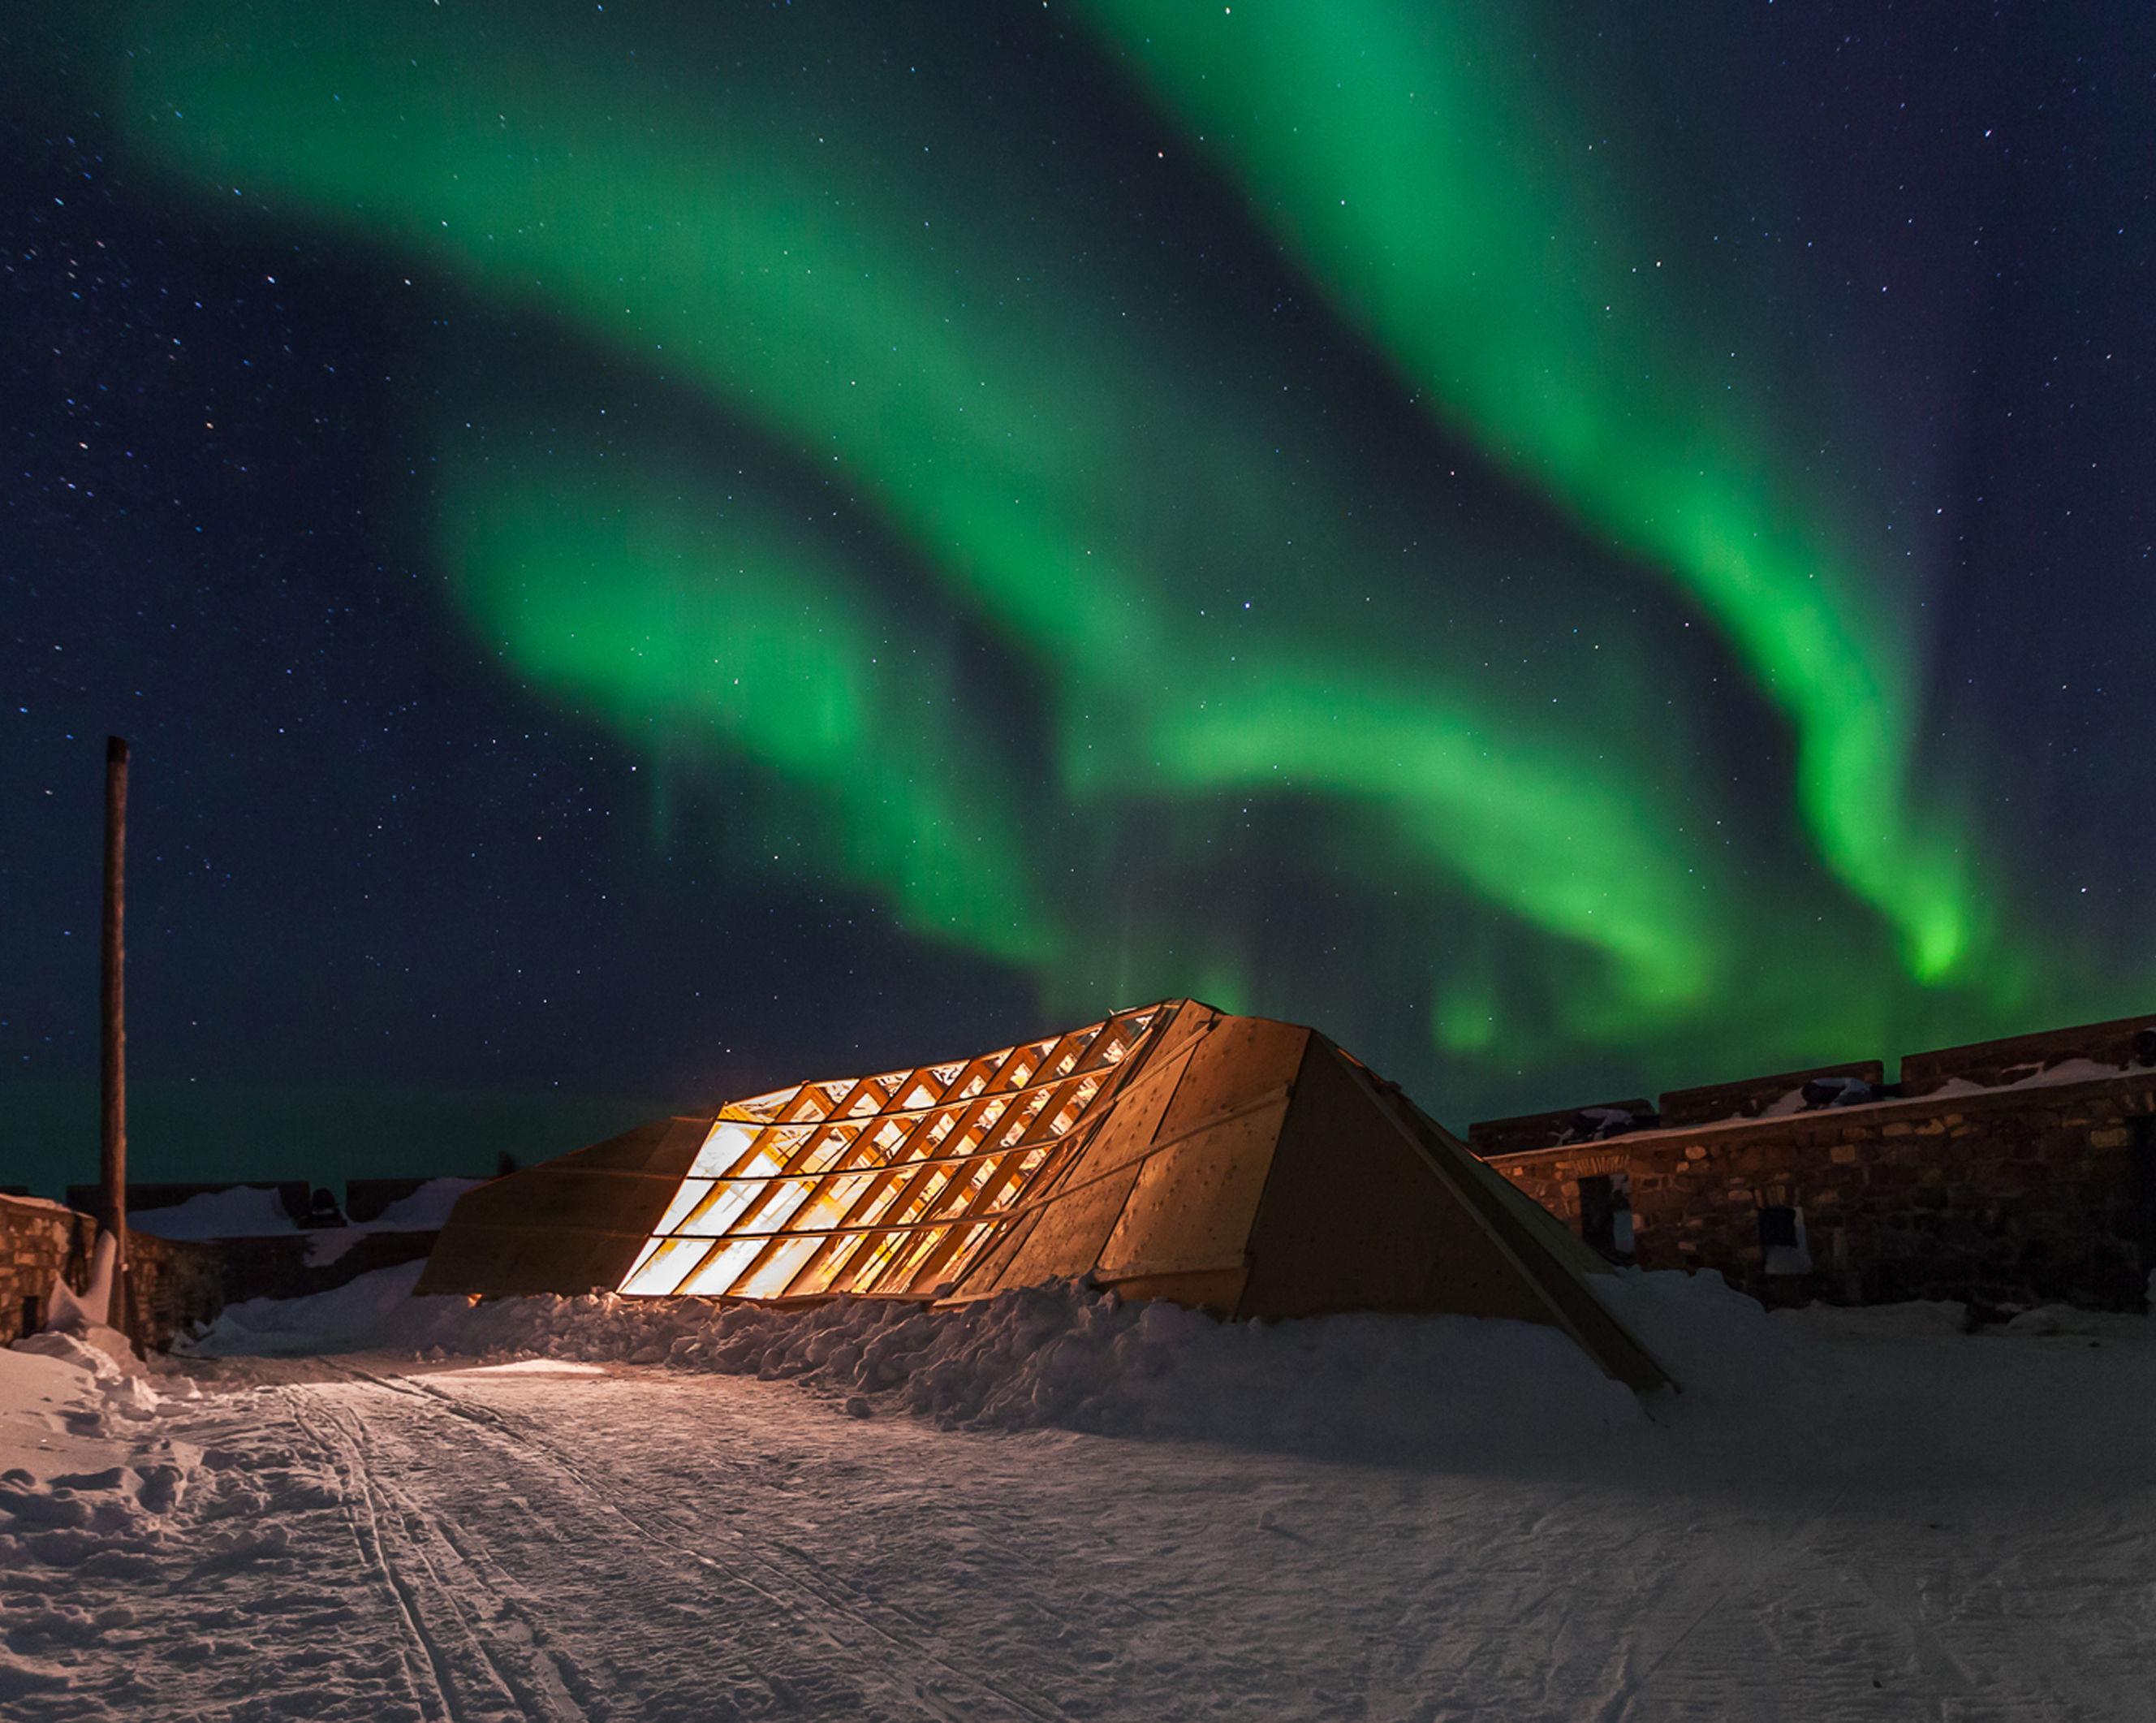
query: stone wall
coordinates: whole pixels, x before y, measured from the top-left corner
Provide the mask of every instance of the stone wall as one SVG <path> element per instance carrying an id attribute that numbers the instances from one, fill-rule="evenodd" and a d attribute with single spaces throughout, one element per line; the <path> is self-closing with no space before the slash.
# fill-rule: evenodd
<path id="1" fill-rule="evenodd" d="M 92 1216 L 43 1199 L 0 1196 L 0 1345 L 9 1344 L 24 1334 L 26 1319 L 41 1323 L 55 1277 L 63 1275 L 76 1290 L 86 1285 L 96 1226 Z M 130 1235 L 128 1331 L 156 1348 L 167 1347 L 174 1333 L 194 1321 L 212 1319 L 223 1307 L 221 1253 L 213 1245 Z"/>
<path id="2" fill-rule="evenodd" d="M 1581 1180 L 1624 1173 L 1629 1180 L 1635 1261 L 1645 1268 L 1717 1268 L 1736 1287 L 1772 1303 L 1874 1303 L 1917 1298 L 1970 1300 L 1990 1305 L 2062 1301 L 2112 1309 L 2143 1310 L 2148 1271 L 2156 1265 L 2156 1071 L 2133 1068 L 2077 1083 L 2038 1080 L 1984 1093 L 1942 1093 L 1768 1117 L 1640 1130 L 1601 1140 L 1486 1157 L 1522 1189 L 1578 1228 Z M 1808 1273 L 1768 1275 L 1761 1211 L 1800 1208 L 1813 1267 Z"/>
<path id="3" fill-rule="evenodd" d="M 438 1231 L 350 1233 L 326 1231 L 221 1239 L 215 1246 L 222 1253 L 223 1301 L 230 1304 L 259 1298 L 285 1299 L 308 1296 L 341 1287 L 368 1273 L 427 1258 L 439 1235 Z"/>

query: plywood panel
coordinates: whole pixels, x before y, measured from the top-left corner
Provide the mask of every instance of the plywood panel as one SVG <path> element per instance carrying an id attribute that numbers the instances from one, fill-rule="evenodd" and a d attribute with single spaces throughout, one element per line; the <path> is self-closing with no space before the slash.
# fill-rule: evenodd
<path id="1" fill-rule="evenodd" d="M 1113 1102 L 1111 1110 L 1047 1194 L 1051 1200 L 1064 1191 L 1075 1190 L 1102 1172 L 1140 1157 L 1158 1134 L 1161 1121 L 1174 1094 L 1189 1053 L 1170 1057 L 1159 1066 L 1137 1072 Z"/>
<path id="2" fill-rule="evenodd" d="M 614 1288 L 644 1242 L 634 1235 L 593 1232 L 569 1232 L 553 1227 L 530 1229 L 471 1228 L 449 1256 L 432 1256 L 415 1291 L 423 1294 L 472 1294 L 515 1295 L 551 1292 L 566 1295 Z"/>
<path id="3" fill-rule="evenodd" d="M 1137 1168 L 1131 1166 L 1054 1199 L 1041 1211 L 1035 1227 L 998 1284 L 1001 1288 L 1028 1287 L 1049 1279 L 1076 1278 L 1092 1270 L 1137 1177 Z"/>
<path id="4" fill-rule="evenodd" d="M 953 1295 L 968 1298 L 986 1295 L 1004 1286 L 1018 1256 L 1037 1224 L 1041 1211 L 1034 1211 L 1007 1224 L 985 1252 L 961 1276 Z"/>
<path id="5" fill-rule="evenodd" d="M 1274 1317 L 1353 1309 L 1442 1310 L 1549 1322 L 1574 1336 L 1620 1379 L 1646 1387 L 1661 1381 L 1657 1367 L 1587 1291 L 1571 1235 L 1406 1102 L 1313 1031 L 1173 1000 L 1118 1021 L 1152 1026 L 1118 1066 L 1081 1031 L 948 1066 L 811 1085 L 736 1104 L 740 1134 L 770 1137 L 750 1167 L 747 1140 L 700 1175 L 756 1226 L 735 1225 L 726 1239 L 682 1242 L 686 1292 L 742 1284 L 766 1298 L 785 1295 L 831 1250 L 829 1283 L 916 1297 L 950 1265 L 961 1298 L 1090 1271 L 1132 1295 Z M 460 1201 L 420 1284 L 423 1291 L 572 1292 L 620 1285 L 691 1170 L 710 1120 L 665 1119 L 484 1187 Z M 1051 1150 L 1013 1175 L 1002 1139 L 1017 1130 Z M 882 1124 L 819 1123 L 831 1107 L 874 1106 Z M 836 1162 L 818 1148 L 819 1135 L 860 1133 Z M 993 1200 L 1010 1205 L 990 1220 L 973 1212 Z M 812 1176 L 829 1202 L 800 1201 Z"/>
<path id="6" fill-rule="evenodd" d="M 1419 1139 L 1430 1156 L 1450 1166 L 1461 1182 L 1478 1187 L 1546 1247 L 1559 1263 L 1585 1275 L 1611 1275 L 1616 1272 L 1613 1264 L 1512 1180 L 1491 1168 L 1457 1138 L 1428 1117 L 1402 1093 L 1390 1091 L 1385 1098 L 1412 1136 Z"/>
<path id="7" fill-rule="evenodd" d="M 414 1290 L 423 1294 L 575 1294 L 619 1286 L 674 1196 L 711 1126 L 709 1119 L 660 1119 L 543 1165 L 491 1180 L 459 1198 Z"/>
<path id="8" fill-rule="evenodd" d="M 728 1146 L 716 1156 L 709 1144 L 690 1171 L 711 1185 L 703 1203 L 675 1205 L 669 1233 L 724 1237 L 726 1248 L 706 1257 L 678 1290 L 767 1300 L 845 1291 L 865 1296 L 908 1297 L 950 1290 L 977 1258 L 1003 1272 L 1037 1225 L 1048 1193 L 1069 1178 L 1122 1097 L 1140 1092 L 1156 1062 L 1159 1031 L 1176 1022 L 1181 1001 L 1168 1001 L 964 1060 L 866 1077 L 809 1083 L 722 1108 Z M 657 1258 L 651 1272 L 633 1277 L 630 1291 L 663 1295 L 670 1288 Z"/>
<path id="9" fill-rule="evenodd" d="M 1067 1184 L 1083 1175 L 1086 1168 L 1096 1168 L 1122 1160 L 1150 1143 L 1159 1132 L 1164 1115 L 1174 1097 L 1193 1052 L 1187 1045 L 1182 1051 L 1168 1052 L 1132 1077 L 1114 1101 L 1112 1114 L 1092 1139 L 1081 1165 L 1064 1182 Z"/>
<path id="10" fill-rule="evenodd" d="M 1116 1292 L 1127 1299 L 1165 1299 L 1188 1308 L 1205 1309 L 1224 1317 L 1233 1316 L 1240 1303 L 1248 1271 L 1240 1265 L 1223 1268 L 1152 1275 L 1111 1280 Z"/>
<path id="11" fill-rule="evenodd" d="M 1547 1322 L 1550 1314 L 1471 1214 L 1453 1200 L 1414 1149 L 1383 1115 L 1332 1050 L 1313 1036 L 1301 1068 L 1251 1234 L 1252 1268 L 1239 1314 L 1276 1318 L 1356 1309 L 1429 1310 Z"/>
<path id="12" fill-rule="evenodd" d="M 1220 1019 L 1209 1032 L 1193 1044 L 1187 1068 L 1160 1128 L 1166 1137 L 1195 1125 L 1220 1112 L 1292 1082 L 1311 1031 L 1306 1027 L 1256 1018 L 1230 1017 Z"/>
<path id="13" fill-rule="evenodd" d="M 1658 1362 L 1594 1294 L 1586 1278 L 1548 1238 L 1555 1221 L 1543 1212 L 1531 1226 L 1519 1208 L 1522 1194 L 1444 1133 L 1435 1129 L 1393 1088 L 1381 1091 L 1370 1075 L 1319 1036 L 1312 1036 L 1312 1071 L 1327 1064 L 1394 1130 L 1397 1139 L 1421 1160 L 1450 1201 L 1453 1212 L 1471 1218 L 1507 1268 L 1509 1286 L 1532 1293 L 1541 1310 L 1521 1313 L 1565 1331 L 1610 1376 L 1643 1392 L 1669 1386 L 1670 1379 Z M 1449 1309 L 1458 1288 L 1452 1269 L 1440 1261 L 1432 1291 L 1448 1301 L 1431 1308 Z M 1575 1241 L 1561 1238 L 1568 1250 L 1578 1248 Z"/>
<path id="14" fill-rule="evenodd" d="M 1214 1263 L 1245 1253 L 1287 1104 L 1286 1096 L 1259 1111 L 1229 1120 L 1158 1150 L 1143 1164 L 1120 1218 L 1101 1253 L 1101 1273 L 1109 1277 L 1144 1264 Z"/>
<path id="15" fill-rule="evenodd" d="M 998 1288 L 1031 1285 L 1050 1278 L 1076 1277 L 1092 1270 L 1137 1176 L 1137 1164 L 1154 1137 L 1189 1057 L 1188 1049 L 1137 1074 L 1115 1101 L 1108 1118 L 1045 1200 L 1031 1232 L 993 1282 L 970 1275 L 961 1289 L 971 1293 L 993 1284 Z"/>
<path id="16" fill-rule="evenodd" d="M 650 1122 L 613 1138 L 581 1148 L 531 1171 L 552 1167 L 622 1170 L 680 1177 L 687 1172 L 713 1123 L 709 1117 L 678 1116 Z M 521 1175 L 511 1175 L 505 1180 L 493 1181 L 486 1189 L 516 1180 Z"/>
<path id="17" fill-rule="evenodd" d="M 1207 1033 L 1224 1015 L 1216 1008 L 1194 1000 L 1163 1002 L 1163 1010 L 1173 1013 L 1167 1022 L 1157 1026 L 1153 1031 L 1152 1058 L 1162 1063 L 1186 1049 L 1192 1042 Z"/>

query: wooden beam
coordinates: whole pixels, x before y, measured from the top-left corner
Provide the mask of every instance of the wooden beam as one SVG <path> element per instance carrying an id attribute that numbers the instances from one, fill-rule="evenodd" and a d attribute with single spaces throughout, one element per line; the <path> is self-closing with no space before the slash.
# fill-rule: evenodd
<path id="1" fill-rule="evenodd" d="M 107 1322 L 123 1327 L 127 1314 L 125 1281 L 127 1258 L 124 960 L 125 860 L 129 749 L 126 738 L 109 736 L 106 748 L 100 995 L 101 1037 L 100 1075 L 100 1175 L 103 1228 L 113 1235 L 116 1245 Z"/>

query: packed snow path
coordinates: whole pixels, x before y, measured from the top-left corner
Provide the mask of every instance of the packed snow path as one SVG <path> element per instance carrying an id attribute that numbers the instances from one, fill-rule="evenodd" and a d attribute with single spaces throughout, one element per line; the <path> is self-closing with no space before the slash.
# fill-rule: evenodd
<path id="1" fill-rule="evenodd" d="M 183 1501 L 162 1518 L 131 1517 L 85 1478 L 70 1499 L 95 1505 L 74 1530 L 36 1533 L 19 1516 L 0 1574 L 0 1699 L 9 1718 L 643 1719 L 2118 1719 L 2153 1715 L 2146 1668 L 2156 1609 L 2156 1472 L 2148 1432 L 2156 1352 L 2116 1318 L 2098 1347 L 2076 1335 L 1823 1345 L 1777 1405 L 1697 1407 L 1633 1431 L 1389 1462 L 1048 1429 L 967 1433 L 878 1407 L 865 1419 L 799 1383 L 541 1357 L 494 1365 L 377 1355 L 221 1364 L 199 1402 L 167 1402 L 160 1439 L 203 1455 Z"/>

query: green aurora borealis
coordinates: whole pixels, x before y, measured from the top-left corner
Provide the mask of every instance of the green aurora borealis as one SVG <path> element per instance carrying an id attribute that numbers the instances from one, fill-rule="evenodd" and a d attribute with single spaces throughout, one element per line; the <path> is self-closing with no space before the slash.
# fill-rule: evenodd
<path id="1" fill-rule="evenodd" d="M 1696 592 L 1800 737 L 1796 788 L 1805 819 L 1835 874 L 1902 931 L 1908 967 L 1922 980 L 1941 980 L 1975 956 L 1972 909 L 1950 841 L 1911 818 L 1912 634 L 1885 563 L 1885 522 L 1835 522 L 1832 502 L 1775 469 L 1768 378 L 1712 345 L 1717 323 L 1688 316 L 1662 265 L 1666 248 L 1566 172 L 1558 152 L 1514 153 L 1537 130 L 1532 93 L 1512 93 L 1491 69 L 1532 59 L 1501 31 L 1510 8 L 1399 0 L 1214 8 L 1140 0 L 1085 0 L 1087 11 L 1241 181 L 1296 255 L 1448 416 L 1568 510 Z"/>
<path id="2" fill-rule="evenodd" d="M 426 420 L 434 550 L 445 603 L 531 697 L 578 713 L 633 753 L 654 785 L 650 842 L 698 832 L 741 869 L 780 867 L 870 894 L 908 931 L 1020 969 L 1059 1016 L 1176 993 L 1316 1022 L 1447 1093 L 1512 1096 L 1537 1072 L 1660 1072 L 1686 1081 L 1991 1031 L 2049 1000 L 1948 772 L 1924 769 L 1920 735 L 1929 671 L 1908 519 L 1732 272 L 1707 258 L 1680 188 L 1635 183 L 1652 147 L 1601 138 L 1615 98 L 1537 42 L 1537 10 L 1393 0 L 1199 6 L 1084 0 L 1081 29 L 921 49 L 923 14 L 855 8 L 812 64 L 774 13 L 618 27 L 617 8 L 264 4 L 123 12 L 104 32 L 110 116 L 131 158 L 176 187 L 445 285 L 493 332 L 444 359 Z M 1029 98 L 1023 51 L 1093 58 L 1128 109 L 1095 136 L 1042 135 L 1071 116 Z M 1206 230 L 1174 246 L 1152 228 L 1197 202 Z"/>

